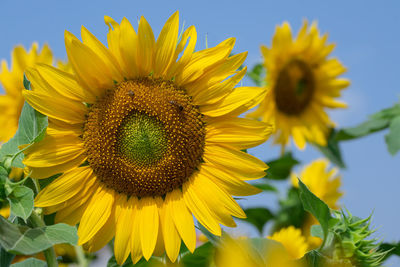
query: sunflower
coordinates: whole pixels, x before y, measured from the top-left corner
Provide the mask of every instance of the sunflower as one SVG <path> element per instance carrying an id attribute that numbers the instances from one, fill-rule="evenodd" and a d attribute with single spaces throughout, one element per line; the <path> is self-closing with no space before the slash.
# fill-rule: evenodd
<path id="1" fill-rule="evenodd" d="M 216 251 L 214 261 L 216 267 L 223 267 L 227 266 L 232 267 L 240 267 L 244 266 L 255 267 L 263 267 L 267 266 L 278 267 L 305 267 L 303 262 L 295 260 L 286 248 L 277 242 L 270 242 L 266 239 L 258 239 L 255 241 L 248 239 L 233 239 L 225 236 Z M 303 245 L 296 240 L 296 244 Z"/>
<path id="2" fill-rule="evenodd" d="M 270 90 L 256 111 L 250 114 L 251 117 L 260 118 L 264 121 L 274 124 L 276 129 L 275 138 L 275 143 L 281 144 L 283 149 L 292 135 L 295 144 L 299 149 L 304 149 L 307 141 L 324 146 L 326 145 L 329 128 L 334 126 L 324 108 L 346 108 L 345 104 L 334 99 L 339 97 L 342 89 L 346 88 L 349 84 L 349 80 L 337 78 L 346 70 L 336 58 L 327 58 L 334 48 L 334 44 L 327 44 L 327 35 L 320 36 L 315 22 L 309 29 L 306 21 L 298 34 L 297 38 L 293 39 L 290 26 L 285 22 L 282 26 L 278 26 L 274 35 L 271 48 L 260 47 L 264 58 L 264 66 L 267 71 L 266 80 L 267 86 Z"/>
<path id="3" fill-rule="evenodd" d="M 296 228 L 292 226 L 286 227 L 288 228 L 283 228 L 277 232 L 267 238 L 276 241 L 282 244 L 285 248 L 287 252 L 291 259 L 299 259 L 303 257 L 308 250 L 308 246 L 305 238 L 302 234 L 301 230 Z"/>
<path id="4" fill-rule="evenodd" d="M 312 162 L 303 169 L 299 175 L 295 173 L 291 173 L 291 179 L 293 186 L 298 187 L 298 182 L 297 178 L 298 176 L 309 189 L 312 192 L 319 198 L 325 202 L 331 209 L 339 209 L 338 201 L 343 194 L 340 190 L 341 182 L 341 176 L 337 174 L 339 173 L 337 168 L 328 169 L 329 161 L 326 159 L 317 159 Z M 311 249 L 318 247 L 321 243 L 322 239 L 311 236 L 310 231 L 312 225 L 318 224 L 318 221 L 310 213 L 306 218 L 303 224 L 302 229 Z"/>
<path id="5" fill-rule="evenodd" d="M 40 112 L 48 116 L 49 124 L 44 139 L 25 150 L 24 162 L 32 172 L 32 177 L 40 179 L 63 173 L 39 193 L 35 200 L 36 206 L 45 208 L 47 214 L 56 212 L 55 220 L 73 225 L 78 224 L 79 244 L 90 251 L 97 251 L 114 237 L 114 252 L 118 263 L 123 263 L 130 254 L 133 262 L 166 252 L 171 261 L 176 261 L 182 240 L 191 252 L 195 250 L 196 238 L 193 216 L 214 235 L 221 235 L 220 225 L 235 227 L 233 216 L 242 218 L 246 215 L 232 197 L 256 194 L 260 191 L 244 181 L 264 177 L 267 166 L 263 162 L 241 150 L 263 143 L 269 136 L 271 129 L 268 124 L 237 116 L 258 104 L 265 96 L 265 89 L 254 87 L 234 88 L 246 73 L 246 68 L 238 70 L 245 59 L 246 53 L 230 56 L 235 40 L 231 38 L 211 48 L 195 52 L 196 31 L 193 26 L 186 29 L 179 39 L 179 16 L 177 11 L 168 20 L 156 40 L 147 21 L 141 16 L 137 33 L 125 17 L 120 24 L 106 16 L 108 48 L 82 26 L 82 42 L 68 32 L 64 33 L 68 59 L 74 71 L 74 76 L 42 63 L 27 72 L 33 91 L 24 90 L 27 102 Z"/>
<path id="6" fill-rule="evenodd" d="M 39 53 L 37 43 L 33 43 L 28 53 L 23 46 L 17 46 L 12 50 L 11 68 L 9 69 L 6 61 L 2 60 L 0 68 L 0 85 L 4 87 L 5 95 L 0 95 L 0 123 L 1 127 L 0 132 L 0 143 L 7 142 L 15 133 L 18 127 L 19 117 L 24 103 L 24 99 L 22 92 L 24 88 L 23 83 L 23 79 L 24 71 L 29 67 L 35 66 L 33 64 L 39 63 L 52 64 L 53 58 L 50 48 L 45 44 Z"/>

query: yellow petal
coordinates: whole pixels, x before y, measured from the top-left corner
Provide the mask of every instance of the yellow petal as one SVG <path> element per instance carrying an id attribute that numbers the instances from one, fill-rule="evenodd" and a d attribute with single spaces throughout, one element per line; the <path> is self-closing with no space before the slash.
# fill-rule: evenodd
<path id="1" fill-rule="evenodd" d="M 215 182 L 218 185 L 224 188 L 228 192 L 233 195 L 238 196 L 248 196 L 260 193 L 261 190 L 241 180 L 241 178 L 237 174 L 232 176 L 232 173 L 228 173 L 222 170 L 214 165 L 210 163 L 203 163 L 202 166 L 202 172 Z"/>
<path id="2" fill-rule="evenodd" d="M 70 33 L 66 31 L 65 34 L 65 44 L 68 57 L 70 63 L 74 69 L 76 74 L 80 81 L 82 85 L 84 85 L 87 90 L 92 90 L 96 92 L 94 95 L 100 96 L 105 89 L 109 89 L 113 88 L 114 84 L 112 75 L 111 71 L 108 66 L 104 63 L 100 57 L 96 55 L 94 51 L 90 49 L 87 45 L 83 44 L 74 36 Z"/>
<path id="3" fill-rule="evenodd" d="M 83 215 L 91 201 L 92 198 L 100 185 L 96 182 L 96 178 L 92 177 L 87 183 L 83 190 L 78 194 L 74 196 L 66 202 L 64 207 L 57 211 L 55 219 L 56 223 L 62 222 L 71 225 L 76 225 L 81 219 Z"/>
<path id="4" fill-rule="evenodd" d="M 141 231 L 140 227 L 141 223 L 141 219 L 140 218 L 141 214 L 139 211 L 139 202 L 137 206 L 133 207 L 134 211 L 133 210 L 133 214 L 135 214 L 136 219 L 133 220 L 133 224 L 131 236 L 130 241 L 131 239 L 131 257 L 133 264 L 136 264 L 142 257 L 141 235 Z"/>
<path id="5" fill-rule="evenodd" d="M 130 242 L 131 237 L 136 238 L 135 236 L 132 236 L 133 221 L 139 219 L 135 215 L 134 211 L 137 204 L 137 197 L 131 197 L 127 202 L 125 198 L 120 198 L 116 204 L 121 210 L 116 223 L 116 231 L 114 245 L 114 254 L 118 264 L 122 265 L 130 254 Z"/>
<path id="6" fill-rule="evenodd" d="M 114 199 L 114 191 L 104 188 L 100 186 L 91 200 L 87 208 L 82 217 L 78 230 L 79 241 L 78 244 L 81 245 L 85 243 L 91 239 L 100 229 L 107 221 L 110 217 Z"/>
<path id="7" fill-rule="evenodd" d="M 249 119 L 239 118 L 228 118 L 230 119 L 219 120 L 215 120 L 208 123 L 206 128 L 207 132 L 207 142 L 219 144 L 226 144 L 234 147 L 238 149 L 244 149 L 257 146 L 263 143 L 267 140 L 269 136 L 272 132 L 272 126 L 266 123 Z"/>
<path id="8" fill-rule="evenodd" d="M 94 236 L 94 237 L 85 244 L 83 246 L 84 249 L 90 252 L 94 252 L 99 250 L 104 247 L 107 243 L 109 243 L 114 236 L 115 232 L 115 219 L 114 217 L 115 209 L 113 209 L 109 218 L 107 221 L 99 231 Z"/>
<path id="9" fill-rule="evenodd" d="M 26 155 L 23 162 L 30 167 L 48 167 L 57 165 L 65 163 L 85 153 L 82 140 L 75 136 L 71 135 L 61 138 L 53 137 L 55 136 L 46 135 L 44 139 L 40 142 L 34 144 L 25 150 Z"/>
<path id="10" fill-rule="evenodd" d="M 267 92 L 265 88 L 259 87 L 240 87 L 234 89 L 232 93 L 218 102 L 210 105 L 200 106 L 200 112 L 211 117 L 223 116 L 224 115 L 229 114 L 233 116 L 237 116 L 246 111 L 254 107 L 260 103 L 264 98 Z"/>
<path id="11" fill-rule="evenodd" d="M 162 228 L 162 231 L 165 247 L 166 252 L 169 258 L 174 263 L 179 253 L 181 243 L 181 239 L 175 225 L 173 218 L 173 214 L 169 213 L 168 204 L 166 200 L 162 206 L 160 210 L 160 220 Z"/>
<path id="12" fill-rule="evenodd" d="M 91 33 L 83 26 L 82 25 L 81 31 L 82 39 L 84 44 L 88 46 L 107 66 L 112 74 L 113 80 L 118 81 L 118 82 L 123 80 L 120 67 L 115 58 L 103 44 Z"/>
<path id="13" fill-rule="evenodd" d="M 23 90 L 23 94 L 27 102 L 35 109 L 43 114 L 48 116 L 52 118 L 58 119 L 70 123 L 83 123 L 85 120 L 85 114 L 87 113 L 87 109 L 83 103 L 65 99 L 59 98 L 50 97 L 47 95 L 35 93 L 34 91 Z"/>
<path id="14" fill-rule="evenodd" d="M 169 66 L 176 60 L 175 55 L 175 50 L 177 45 L 179 30 L 179 13 L 177 10 L 167 21 L 161 31 L 156 43 L 155 57 L 154 62 L 154 73 L 156 77 L 161 77 L 165 75 L 168 71 Z"/>
<path id="15" fill-rule="evenodd" d="M 204 153 L 204 161 L 212 163 L 218 166 L 221 166 L 228 170 L 234 171 L 241 175 L 245 177 L 254 177 L 261 178 L 265 176 L 265 171 L 268 167 L 264 162 L 255 157 L 243 152 L 229 147 L 230 146 L 219 145 L 213 144 L 215 145 L 206 145 Z"/>
<path id="16" fill-rule="evenodd" d="M 70 74 L 48 65 L 42 64 L 38 64 L 40 65 L 36 65 L 36 68 L 45 81 L 48 83 L 60 94 L 70 98 L 76 101 L 92 103 L 96 100 L 96 96 L 92 92 L 81 87 L 76 81 L 74 77 Z"/>
<path id="17" fill-rule="evenodd" d="M 137 63 L 138 71 L 139 75 L 145 76 L 149 75 L 153 68 L 153 60 L 155 45 L 155 40 L 153 32 L 150 26 L 144 17 L 142 16 L 140 19 L 138 31 L 138 46 Z"/>
<path id="18" fill-rule="evenodd" d="M 137 218 L 140 220 L 140 236 L 143 254 L 144 258 L 147 260 L 151 257 L 155 247 L 157 239 L 159 224 L 158 208 L 156 202 L 156 200 L 151 197 L 144 197 L 139 202 L 139 209 Z"/>
<path id="19" fill-rule="evenodd" d="M 194 182 L 199 176 L 198 174 L 194 174 L 190 181 L 183 184 L 183 195 L 185 202 L 187 206 L 191 211 L 199 222 L 209 231 L 213 234 L 219 236 L 221 235 L 221 229 L 213 213 L 209 208 L 205 202 L 199 197 L 194 189 Z"/>
<path id="20" fill-rule="evenodd" d="M 121 57 L 125 64 L 125 69 L 127 72 L 128 78 L 135 78 L 138 74 L 138 69 L 136 59 L 137 61 L 138 38 L 136 33 L 130 22 L 124 17 L 121 22 L 121 24 L 119 28 L 120 32 L 119 40 L 120 50 Z"/>
<path id="21" fill-rule="evenodd" d="M 220 43 L 214 47 L 199 51 L 193 54 L 190 61 L 188 63 L 183 69 L 181 73 L 177 73 L 176 82 L 179 85 L 183 85 L 193 82 L 199 78 L 203 75 L 206 68 L 210 67 L 224 59 L 228 57 L 233 48 L 235 42 L 235 38 L 230 38 Z"/>
<path id="22" fill-rule="evenodd" d="M 177 48 L 175 52 L 175 58 L 178 58 L 180 53 L 185 49 L 182 55 L 179 59 L 177 63 L 172 65 L 167 76 L 169 78 L 171 78 L 177 75 L 182 72 L 183 68 L 189 63 L 192 57 L 192 55 L 194 51 L 197 40 L 197 34 L 196 30 L 194 26 L 190 26 L 182 35 L 181 39 L 177 46 Z M 190 41 L 187 45 L 188 40 Z M 187 43 L 186 50 L 185 47 Z"/>
<path id="23" fill-rule="evenodd" d="M 167 212 L 172 218 L 178 232 L 185 244 L 188 249 L 193 253 L 196 245 L 196 236 L 194 224 L 192 215 L 186 206 L 183 197 L 182 193 L 180 189 L 176 189 L 166 195 L 165 204 L 167 207 Z"/>
<path id="24" fill-rule="evenodd" d="M 73 169 L 65 173 L 59 177 L 54 181 L 42 190 L 40 192 L 35 199 L 35 206 L 39 207 L 43 207 L 55 205 L 64 202 L 69 199 L 73 197 L 75 194 L 79 193 L 86 183 L 88 178 L 92 176 L 92 169 L 87 166 Z"/>

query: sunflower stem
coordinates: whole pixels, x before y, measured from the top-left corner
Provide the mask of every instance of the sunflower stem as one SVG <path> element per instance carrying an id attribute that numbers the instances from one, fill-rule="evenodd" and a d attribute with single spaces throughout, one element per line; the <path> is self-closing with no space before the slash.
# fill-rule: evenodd
<path id="1" fill-rule="evenodd" d="M 54 247 L 51 247 L 43 251 L 47 264 L 48 267 L 57 267 L 58 265 L 55 252 Z M 29 218 L 29 220 L 35 228 L 36 227 L 42 227 L 46 226 L 40 215 L 39 216 L 35 210 L 34 210 Z"/>
<path id="2" fill-rule="evenodd" d="M 74 247 L 77 257 L 78 263 L 80 267 L 88 267 L 89 265 L 89 263 L 85 256 L 82 246 L 75 245 Z"/>

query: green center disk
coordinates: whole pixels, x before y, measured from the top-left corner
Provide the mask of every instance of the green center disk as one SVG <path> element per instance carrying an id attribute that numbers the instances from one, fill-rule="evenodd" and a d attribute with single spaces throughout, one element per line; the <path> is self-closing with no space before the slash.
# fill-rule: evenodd
<path id="1" fill-rule="evenodd" d="M 118 143 L 119 149 L 123 156 L 132 161 L 139 164 L 150 165 L 156 163 L 162 158 L 168 147 L 168 140 L 164 130 L 164 126 L 160 121 L 153 117 L 140 113 L 133 113 L 126 118 L 121 126 L 118 136 L 119 144 Z"/>

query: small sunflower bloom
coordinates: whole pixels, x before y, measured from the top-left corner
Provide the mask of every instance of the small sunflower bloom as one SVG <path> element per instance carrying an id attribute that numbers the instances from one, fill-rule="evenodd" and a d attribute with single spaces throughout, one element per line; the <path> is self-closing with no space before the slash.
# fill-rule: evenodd
<path id="1" fill-rule="evenodd" d="M 322 146 L 326 145 L 329 129 L 334 126 L 324 108 L 345 108 L 346 104 L 336 100 L 340 95 L 342 90 L 349 86 L 349 81 L 338 77 L 347 70 L 336 58 L 328 57 L 334 48 L 335 44 L 327 44 L 327 35 L 320 36 L 316 23 L 313 23 L 309 28 L 306 20 L 296 38 L 292 38 L 292 30 L 287 22 L 276 28 L 271 47 L 262 46 L 261 51 L 264 58 L 264 66 L 267 72 L 266 79 L 266 85 L 269 89 L 268 93 L 256 111 L 252 112 L 249 116 L 274 124 L 275 128 L 275 143 L 281 144 L 283 149 L 288 144 L 291 136 L 297 148 L 302 149 L 306 148 L 306 142 L 311 142 Z"/>
<path id="2" fill-rule="evenodd" d="M 24 90 L 27 103 L 49 117 L 49 125 L 44 139 L 25 150 L 24 162 L 32 172 L 31 176 L 40 179 L 63 173 L 39 193 L 35 200 L 36 206 L 45 208 L 47 214 L 56 212 L 55 221 L 74 225 L 78 223 L 79 244 L 91 251 L 99 250 L 114 237 L 114 253 L 118 263 L 122 264 L 130 254 L 134 264 L 143 257 L 148 260 L 151 256 L 166 253 L 173 263 L 177 258 L 182 240 L 190 251 L 195 251 L 196 235 L 193 216 L 209 231 L 215 235 L 221 235 L 221 225 L 232 227 L 236 226 L 232 216 L 243 218 L 247 216 L 232 197 L 257 194 L 259 190 L 244 181 L 264 177 L 267 166 L 260 160 L 240 150 L 264 143 L 272 131 L 267 123 L 237 117 L 255 106 L 265 97 L 265 89 L 254 87 L 235 87 L 245 74 L 246 68 L 238 70 L 245 59 L 246 52 L 230 56 L 235 40 L 230 38 L 214 47 L 194 52 L 197 36 L 195 26 L 188 27 L 179 39 L 179 16 L 177 11 L 168 20 L 156 40 L 150 26 L 144 17 L 140 19 L 137 33 L 126 17 L 119 23 L 106 16 L 105 21 L 108 27 L 108 48 L 82 26 L 82 42 L 69 32 L 65 32 L 65 42 L 68 58 L 73 70 L 73 75 L 43 64 L 26 72 L 33 91 Z"/>
<path id="3" fill-rule="evenodd" d="M 308 165 L 304 167 L 302 171 L 298 174 L 293 172 L 291 175 L 291 179 L 293 187 L 298 187 L 298 178 L 300 178 L 304 184 L 308 187 L 310 191 L 323 201 L 332 209 L 336 210 L 340 208 L 338 202 L 338 201 L 344 193 L 340 191 L 341 181 L 341 177 L 338 173 L 338 168 L 333 168 L 329 169 L 329 161 L 326 159 L 316 159 Z M 302 228 L 304 234 L 307 238 L 307 241 L 311 249 L 318 247 L 322 241 L 320 238 L 311 236 L 310 231 L 312 225 L 318 224 L 318 222 L 310 213 L 306 218 Z"/>
<path id="4" fill-rule="evenodd" d="M 10 69 L 5 59 L 1 61 L 0 72 L 0 86 L 4 87 L 5 94 L 0 96 L 0 123 L 1 127 L 0 132 L 0 144 L 8 141 L 17 132 L 19 117 L 25 100 L 22 94 L 24 87 L 23 82 L 24 72 L 28 67 L 32 67 L 37 63 L 52 64 L 53 58 L 52 53 L 48 45 L 44 45 L 40 51 L 37 51 L 39 47 L 37 43 L 33 43 L 29 51 L 26 51 L 24 47 L 19 45 L 14 48 L 12 52 L 11 63 Z"/>
<path id="5" fill-rule="evenodd" d="M 282 244 L 285 248 L 288 254 L 293 259 L 299 259 L 303 257 L 308 250 L 308 245 L 305 238 L 302 234 L 301 230 L 296 228 L 292 226 L 288 226 L 290 227 L 283 228 L 277 232 L 275 232 L 272 236 L 268 236 L 267 238 L 278 242 Z"/>
<path id="6" fill-rule="evenodd" d="M 231 267 L 240 267 L 244 266 L 255 267 L 263 267 L 267 266 L 278 267 L 305 267 L 302 262 L 294 259 L 283 245 L 276 242 L 268 242 L 268 240 L 258 240 L 254 243 L 249 239 L 234 239 L 225 237 L 216 251 L 214 260 L 215 266 L 220 267 L 230 266 Z M 264 242 L 263 246 L 256 247 L 255 244 L 260 242 Z"/>

